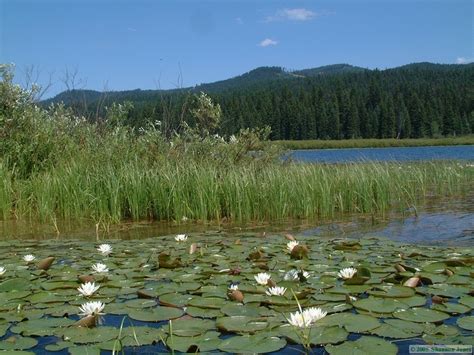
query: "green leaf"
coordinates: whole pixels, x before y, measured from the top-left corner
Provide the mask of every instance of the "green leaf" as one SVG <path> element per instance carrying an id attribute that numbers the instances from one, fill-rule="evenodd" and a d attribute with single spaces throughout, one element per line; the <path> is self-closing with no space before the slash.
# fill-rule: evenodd
<path id="1" fill-rule="evenodd" d="M 265 353 L 277 351 L 285 347 L 286 345 L 286 341 L 278 337 L 270 337 L 263 335 L 246 335 L 242 336 L 235 336 L 222 341 L 219 347 L 219 350 L 232 353 Z"/>
<path id="2" fill-rule="evenodd" d="M 349 354 L 354 355 L 376 355 L 380 354 L 389 355 L 397 355 L 397 346 L 391 343 L 380 338 L 364 336 L 355 341 L 347 341 L 340 345 L 334 346 L 335 345 L 330 345 L 325 348 L 328 353 L 334 355 L 345 355 Z"/>

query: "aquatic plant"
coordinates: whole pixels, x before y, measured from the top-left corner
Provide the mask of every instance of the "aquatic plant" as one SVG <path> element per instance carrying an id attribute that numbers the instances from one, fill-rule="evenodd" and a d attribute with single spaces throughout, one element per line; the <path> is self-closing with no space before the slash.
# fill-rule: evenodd
<path id="1" fill-rule="evenodd" d="M 97 263 L 92 266 L 92 268 L 93 272 L 98 273 L 107 273 L 109 270 L 107 266 L 105 264 L 101 263 Z"/>
<path id="2" fill-rule="evenodd" d="M 178 242 L 184 242 L 186 241 L 188 237 L 184 234 L 180 234 L 176 235 L 174 239 Z"/>
<path id="3" fill-rule="evenodd" d="M 100 287 L 99 285 L 96 286 L 94 282 L 87 282 L 83 284 L 77 289 L 81 294 L 82 295 L 88 297 L 92 296 Z"/>
<path id="4" fill-rule="evenodd" d="M 349 268 L 345 268 L 339 271 L 338 274 L 339 277 L 345 280 L 350 279 L 357 273 L 357 269 L 350 267 Z"/>
<path id="5" fill-rule="evenodd" d="M 37 258 L 34 255 L 28 254 L 24 256 L 23 255 L 23 260 L 28 263 L 29 263 L 35 260 Z"/>
<path id="6" fill-rule="evenodd" d="M 255 278 L 255 279 L 259 285 L 267 285 L 267 284 L 271 277 L 271 275 L 267 273 L 259 273 L 253 277 Z"/>
<path id="7" fill-rule="evenodd" d="M 108 244 L 101 244 L 97 249 L 102 255 L 106 256 L 112 253 L 112 247 Z"/>
<path id="8" fill-rule="evenodd" d="M 85 317 L 90 316 L 105 315 L 105 313 L 103 313 L 103 311 L 105 307 L 104 303 L 103 303 L 99 301 L 93 301 L 82 304 L 79 308 L 80 312 L 79 315 Z"/>
<path id="9" fill-rule="evenodd" d="M 266 294 L 270 296 L 283 296 L 287 290 L 287 288 L 281 287 L 275 286 L 277 287 L 271 287 L 267 289 Z"/>

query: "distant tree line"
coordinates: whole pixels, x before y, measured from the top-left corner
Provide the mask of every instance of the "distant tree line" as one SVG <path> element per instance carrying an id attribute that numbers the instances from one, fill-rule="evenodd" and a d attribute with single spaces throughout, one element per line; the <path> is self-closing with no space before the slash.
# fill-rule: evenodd
<path id="1" fill-rule="evenodd" d="M 191 113 L 192 103 L 189 99 L 191 93 L 200 90 L 208 91 L 213 101 L 220 104 L 223 116 L 219 134 L 231 135 L 243 128 L 270 126 L 272 130 L 271 138 L 277 140 L 374 138 L 416 138 L 474 134 L 474 65 L 436 65 L 427 63 L 406 66 L 387 70 L 367 70 L 301 77 L 271 78 L 251 81 L 251 85 L 212 87 L 207 90 L 205 86 L 187 90 L 159 91 L 134 91 L 109 93 L 108 100 L 123 101 L 128 100 L 134 104 L 125 122 L 137 128 L 145 126 L 149 122 L 161 121 L 168 131 L 177 130 L 183 122 L 194 124 Z M 91 111 L 98 112 L 92 102 Z"/>

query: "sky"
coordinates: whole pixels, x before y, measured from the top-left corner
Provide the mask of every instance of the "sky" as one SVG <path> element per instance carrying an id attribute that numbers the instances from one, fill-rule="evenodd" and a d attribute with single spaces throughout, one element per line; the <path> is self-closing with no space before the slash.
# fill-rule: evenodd
<path id="1" fill-rule="evenodd" d="M 469 0 L 337 0 L 288 1 L 270 0 L 243 1 L 231 0 L 114 0 L 0 0 L 0 63 L 15 63 L 17 83 L 24 82 L 26 68 L 33 66 L 38 82 L 44 86 L 51 74 L 53 85 L 47 95 L 51 96 L 64 90 L 65 73 L 76 73 L 76 86 L 95 90 L 162 89 L 191 86 L 225 79 L 242 74 L 260 66 L 280 66 L 290 70 L 311 68 L 329 64 L 346 63 L 363 67 L 384 69 L 415 62 L 456 63 L 462 64 L 473 60 L 473 2 Z"/>

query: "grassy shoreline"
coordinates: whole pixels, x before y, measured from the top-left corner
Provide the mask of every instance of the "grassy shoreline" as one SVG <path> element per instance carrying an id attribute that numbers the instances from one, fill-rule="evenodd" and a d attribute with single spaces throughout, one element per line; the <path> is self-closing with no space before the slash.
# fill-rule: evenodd
<path id="1" fill-rule="evenodd" d="M 342 213 L 358 213 L 382 215 L 395 206 L 403 210 L 416 204 L 430 194 L 450 196 L 468 191 L 472 183 L 474 172 L 473 167 L 451 163 L 421 163 L 400 165 L 396 163 L 369 163 L 330 165 L 273 164 L 262 168 L 256 164 L 227 169 L 216 166 L 189 163 L 181 164 L 165 163 L 159 166 L 150 166 L 138 160 L 134 162 L 126 161 L 119 165 L 72 162 L 31 176 L 26 179 L 16 180 L 8 170 L 0 169 L 0 180 L 4 182 L 0 188 L 0 214 L 5 220 L 11 217 L 37 219 L 42 222 L 54 222 L 58 220 L 88 219 L 96 223 L 118 223 L 124 220 L 157 220 L 180 221 L 184 219 L 196 221 L 218 221 L 224 218 L 235 222 L 268 221 L 286 219 L 331 218 Z"/>
<path id="2" fill-rule="evenodd" d="M 372 148 L 395 147 L 408 147 L 431 146 L 469 145 L 474 145 L 474 135 L 469 136 L 442 138 L 431 138 L 409 139 L 360 139 L 338 140 L 307 140 L 297 141 L 293 140 L 287 141 L 273 141 L 285 149 L 297 150 L 312 149 L 333 149 L 356 148 Z"/>

